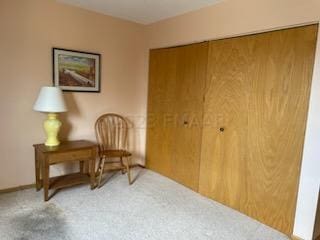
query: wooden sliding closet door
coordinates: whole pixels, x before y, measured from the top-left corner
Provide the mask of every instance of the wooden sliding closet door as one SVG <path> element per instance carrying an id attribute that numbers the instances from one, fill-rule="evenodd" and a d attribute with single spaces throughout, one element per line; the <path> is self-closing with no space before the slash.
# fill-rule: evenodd
<path id="1" fill-rule="evenodd" d="M 174 137 L 173 132 L 175 123 L 171 120 L 174 115 L 175 92 L 176 88 L 177 49 L 175 48 L 168 49 L 158 49 L 150 51 L 149 72 L 148 108 L 147 118 L 147 128 L 146 167 L 170 178 L 173 178 L 172 165 L 172 157 Z"/>
<path id="2" fill-rule="evenodd" d="M 244 190 L 246 174 L 246 168 L 245 164 L 247 157 L 248 148 L 247 143 L 248 129 L 248 118 L 247 114 L 249 107 L 249 97 L 251 82 L 251 77 L 255 68 L 253 58 L 254 41 L 250 40 L 254 37 L 242 37 L 244 38 L 222 40 L 210 42 L 207 72 L 208 75 L 204 108 L 202 147 L 200 178 L 199 192 L 220 202 L 239 210 L 241 205 L 241 195 Z"/>
<path id="3" fill-rule="evenodd" d="M 147 167 L 153 170 L 171 178 L 180 183 L 196 191 L 198 190 L 199 180 L 199 172 L 201 144 L 203 97 L 206 78 L 206 69 L 207 63 L 208 43 L 201 43 L 180 47 L 165 49 L 152 50 L 150 56 L 149 90 L 148 109 L 147 154 Z"/>
<path id="4" fill-rule="evenodd" d="M 176 115 L 176 124 L 173 132 L 174 136 L 174 140 L 173 144 L 174 148 L 172 153 L 173 179 L 182 184 L 198 192 L 199 180 L 199 174 L 201 147 L 202 127 L 204 90 L 205 86 L 208 48 L 208 43 L 201 43 L 180 47 L 178 48 L 177 65 L 177 73 L 176 77 L 177 81 L 177 87 L 175 94 L 174 111 Z"/>
<path id="5" fill-rule="evenodd" d="M 315 51 L 317 31 L 317 25 L 302 27 L 210 42 L 208 62 L 208 84 L 204 111 L 205 117 L 205 123 L 202 141 L 202 153 L 199 189 L 201 193 L 248 215 L 289 235 L 292 234 L 301 161 L 308 105 Z"/>
<path id="6" fill-rule="evenodd" d="M 292 234 L 293 228 L 299 179 L 309 100 L 317 37 L 317 25 L 312 26 L 303 27 L 264 34 L 259 37 L 259 47 L 256 51 L 257 73 L 254 77 L 250 97 L 250 101 L 248 119 L 250 128 L 248 132 L 248 144 L 250 148 L 247 160 L 247 176 L 246 180 L 247 190 L 241 210 L 256 218 L 287 234 Z"/>

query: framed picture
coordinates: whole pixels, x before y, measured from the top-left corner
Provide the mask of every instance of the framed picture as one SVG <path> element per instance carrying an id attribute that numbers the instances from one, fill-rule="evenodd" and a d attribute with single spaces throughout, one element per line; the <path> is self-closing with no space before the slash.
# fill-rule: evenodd
<path id="1" fill-rule="evenodd" d="M 100 92 L 100 60 L 101 56 L 100 54 L 70 50 L 57 48 L 53 48 L 53 85 L 58 86 L 64 91 L 87 92 Z"/>

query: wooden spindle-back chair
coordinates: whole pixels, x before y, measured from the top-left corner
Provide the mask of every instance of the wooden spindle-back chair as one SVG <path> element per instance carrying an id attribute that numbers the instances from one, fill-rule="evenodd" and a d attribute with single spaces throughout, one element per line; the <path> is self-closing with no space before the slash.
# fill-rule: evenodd
<path id="1" fill-rule="evenodd" d="M 98 186 L 100 189 L 102 176 L 105 171 L 121 170 L 123 174 L 127 172 L 129 184 L 131 184 L 130 169 L 130 161 L 131 153 L 127 151 L 128 145 L 128 124 L 125 118 L 119 115 L 112 113 L 108 113 L 101 116 L 96 120 L 95 127 L 96 138 L 98 143 L 99 163 L 98 172 L 99 178 L 98 182 Z M 115 158 L 119 158 L 119 160 L 115 160 Z M 122 161 L 125 157 L 126 161 Z"/>

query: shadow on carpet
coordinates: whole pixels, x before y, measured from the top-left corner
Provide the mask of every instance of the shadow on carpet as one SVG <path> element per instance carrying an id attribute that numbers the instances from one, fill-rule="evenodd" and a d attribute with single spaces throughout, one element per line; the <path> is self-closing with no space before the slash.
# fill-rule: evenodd
<path id="1" fill-rule="evenodd" d="M 63 211 L 54 204 L 50 203 L 40 208 L 32 208 L 17 214 L 11 220 L 11 226 L 14 231 L 14 240 L 42 240 L 44 239 L 49 240 L 59 239 L 63 240 L 67 240 L 71 239 L 67 236 L 66 229 L 66 222 L 63 215 Z"/>

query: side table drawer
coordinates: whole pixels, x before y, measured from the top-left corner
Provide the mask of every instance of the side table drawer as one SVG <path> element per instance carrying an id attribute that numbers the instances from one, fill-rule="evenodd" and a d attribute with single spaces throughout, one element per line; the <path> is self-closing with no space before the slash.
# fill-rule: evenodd
<path id="1" fill-rule="evenodd" d="M 70 152 L 57 153 L 50 155 L 49 161 L 51 164 L 54 163 L 64 162 L 69 161 L 82 160 L 86 160 L 92 158 L 92 149 L 81 149 L 83 150 L 69 151 Z"/>

